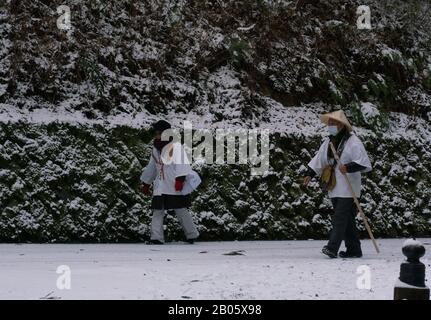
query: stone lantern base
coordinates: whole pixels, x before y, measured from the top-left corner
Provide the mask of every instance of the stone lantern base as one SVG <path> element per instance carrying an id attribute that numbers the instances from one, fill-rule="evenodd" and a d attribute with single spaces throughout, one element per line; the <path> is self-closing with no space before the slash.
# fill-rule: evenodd
<path id="1" fill-rule="evenodd" d="M 422 243 L 414 239 L 409 239 L 404 242 L 402 250 L 407 259 L 404 263 L 401 264 L 400 271 L 400 275 L 394 289 L 394 300 L 430 300 L 430 289 L 425 284 L 426 281 L 425 276 L 426 272 L 424 264 L 420 262 L 420 258 L 425 255 L 425 248 Z"/>
<path id="2" fill-rule="evenodd" d="M 428 288 L 419 288 L 411 289 L 394 287 L 394 300 L 429 300 L 430 298 L 430 289 Z"/>

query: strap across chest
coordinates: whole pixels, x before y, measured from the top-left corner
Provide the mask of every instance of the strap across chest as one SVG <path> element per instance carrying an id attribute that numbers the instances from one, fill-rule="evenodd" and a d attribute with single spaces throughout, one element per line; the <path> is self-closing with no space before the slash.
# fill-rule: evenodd
<path id="1" fill-rule="evenodd" d="M 164 180 L 165 177 L 164 172 L 164 167 L 165 165 L 162 160 L 160 151 L 159 153 L 158 151 L 156 156 L 153 149 L 152 156 L 153 158 L 156 163 L 160 168 L 160 180 Z M 172 159 L 173 153 L 173 146 L 171 146 L 169 150 L 169 157 L 171 157 Z"/>

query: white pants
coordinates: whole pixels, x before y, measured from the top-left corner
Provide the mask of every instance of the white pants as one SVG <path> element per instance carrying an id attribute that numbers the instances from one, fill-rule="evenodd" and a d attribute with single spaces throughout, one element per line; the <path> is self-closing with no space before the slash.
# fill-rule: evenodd
<path id="1" fill-rule="evenodd" d="M 177 217 L 182 227 L 184 232 L 187 239 L 193 239 L 198 238 L 199 234 L 190 214 L 186 208 L 181 208 L 179 209 L 174 209 Z M 164 237 L 163 222 L 165 214 L 165 210 L 153 210 L 153 213 L 151 227 L 151 240 L 158 240 L 162 242 L 164 241 Z"/>

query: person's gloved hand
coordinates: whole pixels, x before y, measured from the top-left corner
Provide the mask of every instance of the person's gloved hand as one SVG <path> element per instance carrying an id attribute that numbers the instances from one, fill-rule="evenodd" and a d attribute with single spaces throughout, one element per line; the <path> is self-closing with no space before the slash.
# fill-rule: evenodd
<path id="1" fill-rule="evenodd" d="M 184 181 L 177 179 L 176 178 L 175 185 L 175 189 L 177 192 L 182 191 L 184 185 Z"/>
<path id="2" fill-rule="evenodd" d="M 150 187 L 151 186 L 145 183 L 143 183 L 141 187 L 141 192 L 148 196 L 152 195 L 151 194 Z"/>

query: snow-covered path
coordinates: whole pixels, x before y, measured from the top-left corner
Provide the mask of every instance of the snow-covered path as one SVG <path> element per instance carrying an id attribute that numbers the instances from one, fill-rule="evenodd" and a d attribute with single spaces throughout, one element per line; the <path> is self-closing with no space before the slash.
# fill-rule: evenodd
<path id="1" fill-rule="evenodd" d="M 382 253 L 377 256 L 370 241 L 363 241 L 364 258 L 354 260 L 328 259 L 319 253 L 325 241 L 266 241 L 244 242 L 203 242 L 192 245 L 176 243 L 159 246 L 139 244 L 0 244 L 0 299 L 38 299 L 42 298 L 75 299 L 392 299 L 394 284 L 398 276 L 400 263 L 404 260 L 401 251 L 403 239 L 379 240 Z M 59 265 L 68 265 L 71 271 L 71 290 L 59 290 L 56 285 L 59 275 L 56 271 Z M 358 267 L 367 265 L 371 272 L 371 290 L 357 289 Z M 431 278 L 430 263 L 431 239 L 421 239 L 428 251 L 422 261 L 427 265 L 427 280 Z M 233 251 L 241 251 L 236 255 L 224 255 Z"/>

